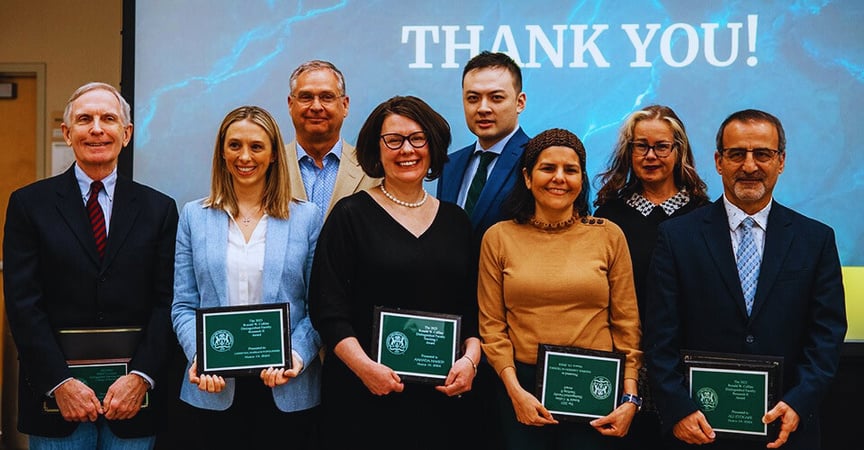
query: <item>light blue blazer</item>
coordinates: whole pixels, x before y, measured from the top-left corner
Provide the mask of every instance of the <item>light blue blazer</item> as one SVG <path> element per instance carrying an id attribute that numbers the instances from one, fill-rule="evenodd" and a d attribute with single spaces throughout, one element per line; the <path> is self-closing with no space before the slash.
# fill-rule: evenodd
<path id="1" fill-rule="evenodd" d="M 308 315 L 307 300 L 309 276 L 322 219 L 317 207 L 312 202 L 291 202 L 289 220 L 268 217 L 263 272 L 263 303 L 288 302 L 290 311 L 291 348 L 298 352 L 304 363 L 303 371 L 294 379 L 273 389 L 274 402 L 280 410 L 287 412 L 307 409 L 320 404 L 321 365 L 319 354 L 322 344 L 321 338 L 312 325 Z M 219 393 L 209 393 L 199 390 L 197 386 L 188 382 L 188 371 L 196 354 L 196 310 L 200 308 L 228 306 L 227 253 L 229 215 L 222 210 L 202 207 L 202 199 L 190 202 L 183 206 L 177 233 L 174 278 L 174 295 L 171 313 L 174 330 L 189 362 L 183 376 L 180 398 L 187 403 L 199 408 L 211 410 L 225 410 L 231 406 L 235 389 L 235 380 L 227 377 L 225 389 Z"/>

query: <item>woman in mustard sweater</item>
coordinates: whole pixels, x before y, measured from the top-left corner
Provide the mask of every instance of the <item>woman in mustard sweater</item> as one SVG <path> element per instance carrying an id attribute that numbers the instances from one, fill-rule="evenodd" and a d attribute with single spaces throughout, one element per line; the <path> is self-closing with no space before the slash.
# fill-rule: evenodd
<path id="1" fill-rule="evenodd" d="M 517 183 L 505 204 L 514 219 L 496 223 L 485 233 L 481 246 L 478 287 L 482 348 L 502 382 L 499 391 L 499 411 L 503 425 L 506 449 L 611 448 L 618 444 L 618 438 L 625 435 L 639 406 L 637 375 L 642 362 L 639 318 L 633 281 L 632 265 L 625 237 L 617 224 L 588 216 L 589 183 L 585 169 L 586 152 L 578 137 L 566 130 L 550 129 L 539 134 L 526 144 L 522 162 L 523 183 Z M 623 353 L 625 357 L 623 390 L 625 399 L 612 412 L 589 423 L 569 421 L 559 423 L 535 395 L 538 346 L 544 344 Z"/>

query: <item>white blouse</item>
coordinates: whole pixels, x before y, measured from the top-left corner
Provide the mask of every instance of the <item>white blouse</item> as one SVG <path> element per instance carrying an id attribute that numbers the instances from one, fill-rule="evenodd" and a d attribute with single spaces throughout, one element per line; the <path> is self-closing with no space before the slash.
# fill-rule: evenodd
<path id="1" fill-rule="evenodd" d="M 228 301 L 230 306 L 235 306 L 255 304 L 260 304 L 263 296 L 263 269 L 265 250 L 265 240 L 268 216 L 265 214 L 256 225 L 249 242 L 245 241 L 244 235 L 236 221 L 232 219 L 229 224 L 227 256 Z"/>

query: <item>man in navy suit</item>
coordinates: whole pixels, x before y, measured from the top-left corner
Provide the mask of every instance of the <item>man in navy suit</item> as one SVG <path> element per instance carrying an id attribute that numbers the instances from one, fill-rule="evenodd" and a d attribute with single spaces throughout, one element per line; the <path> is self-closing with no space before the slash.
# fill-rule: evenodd
<path id="1" fill-rule="evenodd" d="M 474 250 L 478 255 L 483 234 L 493 224 L 504 219 L 501 209 L 502 203 L 521 176 L 519 166 L 524 144 L 530 139 L 518 124 L 518 116 L 526 106 L 526 95 L 522 90 L 521 69 L 508 54 L 484 51 L 467 61 L 462 77 L 462 99 L 466 123 L 471 132 L 477 136 L 477 141 L 449 155 L 437 185 L 437 197 L 442 201 L 453 202 L 466 209 L 473 227 Z M 480 419 L 480 432 L 472 434 L 478 440 L 473 444 L 482 448 L 502 448 L 496 410 L 495 388 L 504 386 L 482 355 L 472 391 L 467 394 L 474 401 L 471 420 Z M 472 182 L 485 157 L 485 184 L 473 196 L 470 192 Z"/>
<path id="2" fill-rule="evenodd" d="M 449 155 L 449 160 L 445 165 L 437 186 L 437 196 L 440 200 L 456 203 L 469 211 L 478 250 L 483 233 L 492 225 L 502 219 L 501 204 L 521 175 L 518 168 L 524 145 L 529 139 L 518 124 L 518 115 L 525 109 L 526 95 L 522 90 L 522 80 L 521 69 L 507 54 L 484 51 L 470 59 L 463 70 L 462 83 L 462 97 L 466 123 L 471 132 L 478 137 L 476 142 Z M 473 206 L 467 204 L 470 187 L 484 153 L 494 155 L 486 168 L 486 181 Z"/>
<path id="3" fill-rule="evenodd" d="M 684 447 L 713 443 L 709 448 L 736 449 L 774 448 L 815 450 L 821 447 L 819 407 L 838 369 L 840 353 L 847 327 L 841 269 L 833 229 L 781 205 L 772 199 L 772 191 L 785 165 L 785 133 L 778 118 L 759 110 L 744 110 L 731 114 L 721 125 L 716 138 L 715 164 L 724 186 L 724 195 L 713 203 L 660 225 L 658 243 L 651 263 L 644 342 L 652 391 L 666 430 L 674 435 L 669 444 Z M 781 395 L 761 418 L 763 423 L 779 423 L 779 435 L 769 443 L 716 436 L 713 426 L 690 396 L 681 367 L 681 349 L 750 355 L 783 357 Z M 751 271 L 739 271 L 736 260 L 755 253 Z M 748 289 L 751 272 L 756 283 Z"/>
<path id="4" fill-rule="evenodd" d="M 173 263 L 178 214 L 174 199 L 116 173 L 119 153 L 130 141 L 132 133 L 130 107 L 115 88 L 105 83 L 88 83 L 74 92 L 67 103 L 61 128 L 66 143 L 72 147 L 76 162 L 62 174 L 35 182 L 12 193 L 8 204 L 3 245 L 5 265 L 3 274 L 6 312 L 19 357 L 18 430 L 29 435 L 30 450 L 89 449 L 151 449 L 154 445 L 160 405 L 159 392 L 174 396 L 174 392 L 157 389 L 175 342 L 170 317 L 173 283 Z M 73 377 L 57 336 L 59 329 L 104 328 L 141 328 L 141 337 L 134 349 L 129 349 L 128 373 L 114 380 L 101 402 L 91 387 Z M 46 412 L 42 407 L 52 397 L 60 412 Z M 154 389 L 146 409 L 140 406 L 149 390 Z M 86 205 L 91 196 L 100 207 Z M 90 189 L 93 182 L 101 182 L 99 189 Z"/>

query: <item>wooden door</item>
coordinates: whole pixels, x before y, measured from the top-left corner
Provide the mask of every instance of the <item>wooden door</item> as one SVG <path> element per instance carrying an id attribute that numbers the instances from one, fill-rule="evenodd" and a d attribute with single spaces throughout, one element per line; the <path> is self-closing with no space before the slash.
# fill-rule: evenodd
<path id="1" fill-rule="evenodd" d="M 20 75 L 5 76 L 0 72 L 0 82 L 11 82 L 17 84 L 17 97 L 13 99 L 0 99 L 0 242 L 2 242 L 8 200 L 12 191 L 36 180 L 38 150 L 37 145 L 37 77 Z M 17 354 L 6 324 L 5 303 L 0 303 L 0 355 L 3 355 L 0 373 L 0 384 L 3 388 L 0 392 L 0 426 L 2 426 L 2 448 L 15 449 L 27 448 L 26 437 L 16 431 L 17 413 Z M 2 298 L 3 281 L 0 276 L 0 298 Z M 2 264 L 2 248 L 0 248 L 0 264 Z"/>

